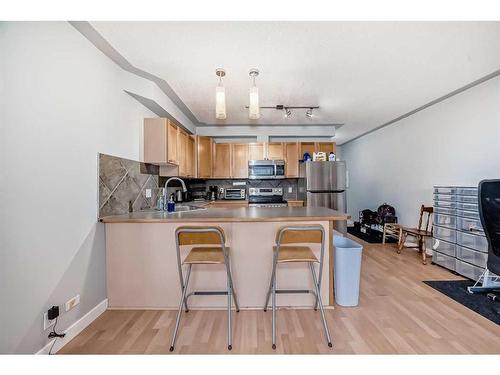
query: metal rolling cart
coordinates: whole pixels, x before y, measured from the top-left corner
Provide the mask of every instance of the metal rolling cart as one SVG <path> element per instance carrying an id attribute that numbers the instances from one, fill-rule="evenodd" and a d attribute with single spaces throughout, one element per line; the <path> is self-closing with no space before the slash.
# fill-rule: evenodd
<path id="1" fill-rule="evenodd" d="M 478 205 L 478 187 L 448 186 L 434 186 L 434 226 L 433 263 L 440 265 L 472 280 L 478 280 L 485 270 L 487 258 L 488 244 L 479 218 Z"/>

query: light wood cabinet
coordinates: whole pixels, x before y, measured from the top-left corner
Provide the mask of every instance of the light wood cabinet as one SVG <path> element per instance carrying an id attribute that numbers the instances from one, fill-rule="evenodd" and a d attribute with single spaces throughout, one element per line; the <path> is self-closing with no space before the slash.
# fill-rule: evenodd
<path id="1" fill-rule="evenodd" d="M 231 149 L 232 151 L 231 144 L 223 143 L 213 143 L 213 158 L 212 177 L 217 178 L 231 178 Z"/>
<path id="2" fill-rule="evenodd" d="M 178 143 L 177 139 L 178 135 L 178 129 L 177 125 L 170 120 L 167 120 L 167 162 L 174 164 L 179 164 L 177 149 L 177 145 Z"/>
<path id="3" fill-rule="evenodd" d="M 327 156 L 327 158 L 330 152 L 334 152 L 335 154 L 336 147 L 336 143 L 334 142 L 301 142 L 300 145 L 300 159 L 302 159 L 305 152 L 307 152 L 311 155 L 311 159 L 313 157 L 313 153 L 316 152 L 325 152 Z"/>
<path id="4" fill-rule="evenodd" d="M 249 144 L 231 144 L 231 169 L 230 178 L 247 178 L 248 176 Z"/>
<path id="5" fill-rule="evenodd" d="M 178 130 L 177 139 L 177 149 L 179 156 L 178 160 L 179 170 L 179 176 L 184 177 L 187 175 L 187 145 L 188 135 L 186 132 L 179 128 Z"/>
<path id="6" fill-rule="evenodd" d="M 317 151 L 315 152 L 325 152 L 327 156 L 327 158 L 331 151 L 332 152 L 335 153 L 336 148 L 336 144 L 333 142 L 318 142 L 316 147 Z"/>
<path id="7" fill-rule="evenodd" d="M 286 165 L 285 166 L 285 175 L 290 178 L 294 178 L 299 176 L 299 161 L 300 157 L 299 152 L 299 142 L 288 142 L 284 144 L 285 156 Z"/>
<path id="8" fill-rule="evenodd" d="M 192 136 L 188 135 L 187 139 L 186 162 L 186 176 L 189 177 L 195 177 L 195 140 L 194 136 Z"/>
<path id="9" fill-rule="evenodd" d="M 281 143 L 273 142 L 275 143 L 268 143 L 267 146 L 267 156 L 266 154 L 267 159 L 272 160 L 284 160 L 284 154 L 283 143 L 279 142 Z"/>
<path id="10" fill-rule="evenodd" d="M 173 164 L 178 164 L 177 152 L 178 134 L 178 128 L 176 124 L 165 118 L 144 118 L 144 161 L 148 163 L 152 163 L 160 165 Z"/>
<path id="11" fill-rule="evenodd" d="M 248 160 L 263 160 L 265 157 L 265 143 L 260 142 L 262 143 L 249 143 L 248 146 Z"/>
<path id="12" fill-rule="evenodd" d="M 310 155 L 312 159 L 313 155 L 313 154 L 316 150 L 315 146 L 315 142 L 301 142 L 300 145 L 300 151 L 299 156 L 300 154 L 300 159 L 304 159 L 303 158 L 304 153 L 308 152 Z"/>
<path id="13" fill-rule="evenodd" d="M 197 170 L 196 174 L 198 178 L 212 178 L 213 152 L 213 142 L 212 138 L 203 136 L 196 136 L 196 158 L 197 162 L 196 164 Z"/>

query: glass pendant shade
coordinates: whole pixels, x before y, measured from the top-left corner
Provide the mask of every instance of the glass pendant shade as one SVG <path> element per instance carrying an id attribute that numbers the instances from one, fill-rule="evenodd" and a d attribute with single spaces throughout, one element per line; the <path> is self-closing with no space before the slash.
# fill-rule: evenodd
<path id="1" fill-rule="evenodd" d="M 249 94 L 249 119 L 255 120 L 260 118 L 259 100 L 258 87 L 254 85 L 250 87 Z"/>
<path id="2" fill-rule="evenodd" d="M 218 85 L 216 88 L 216 119 L 220 119 L 222 120 L 226 119 L 227 115 L 226 114 L 226 106 L 225 89 L 222 85 Z"/>

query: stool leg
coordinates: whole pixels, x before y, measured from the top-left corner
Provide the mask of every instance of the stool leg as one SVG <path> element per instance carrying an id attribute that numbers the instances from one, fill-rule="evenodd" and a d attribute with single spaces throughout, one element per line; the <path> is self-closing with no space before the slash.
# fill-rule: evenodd
<path id="1" fill-rule="evenodd" d="M 232 350 L 232 334 L 231 309 L 232 293 L 232 289 L 230 276 L 229 272 L 228 274 L 226 283 L 227 287 L 227 303 L 228 325 L 228 330 L 227 334 L 228 346 L 228 350 Z"/>
<path id="2" fill-rule="evenodd" d="M 276 349 L 276 276 L 275 267 L 274 265 L 274 269 L 272 281 L 272 350 Z"/>
<path id="3" fill-rule="evenodd" d="M 237 299 L 237 295 L 235 290 L 234 287 L 231 270 L 230 271 L 230 267 L 227 269 L 230 283 L 231 288 L 231 292 L 234 299 L 236 309 L 236 313 L 240 311 L 239 306 Z"/>
<path id="4" fill-rule="evenodd" d="M 273 267 L 271 275 L 271 279 L 270 283 L 266 296 L 266 298 L 263 310 L 266 312 L 269 301 L 269 299 L 271 295 L 274 277 L 275 277 L 276 267 L 276 254 L 274 254 L 273 257 Z"/>
<path id="5" fill-rule="evenodd" d="M 175 343 L 179 327 L 182 310 L 183 304 L 185 303 L 186 299 L 186 294 L 190 276 L 192 266 L 193 265 L 189 264 L 187 272 L 185 286 L 184 284 L 180 302 L 177 314 L 176 322 L 171 342 L 170 351 L 171 353 L 174 349 Z"/>
<path id="6" fill-rule="evenodd" d="M 330 335 L 325 315 L 322 302 L 320 293 L 320 289 L 316 278 L 316 274 L 314 269 L 314 265 L 311 261 L 309 264 L 311 270 L 313 281 L 317 295 L 317 299 L 319 306 L 324 329 L 326 338 L 327 338 L 327 342 L 329 347 L 332 347 L 332 344 Z"/>

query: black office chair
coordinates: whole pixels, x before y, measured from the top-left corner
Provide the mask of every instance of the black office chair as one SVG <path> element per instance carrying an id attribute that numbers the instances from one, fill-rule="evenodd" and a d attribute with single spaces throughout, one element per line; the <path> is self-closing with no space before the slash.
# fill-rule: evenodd
<path id="1" fill-rule="evenodd" d="M 473 287 L 469 287 L 468 290 L 471 293 L 476 293 L 494 291 L 500 291 L 500 179 L 494 180 L 483 180 L 479 183 L 478 194 L 480 220 L 488 242 L 488 251 L 487 268 L 483 274 Z"/>

